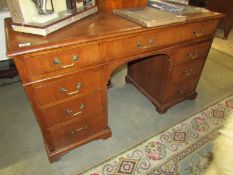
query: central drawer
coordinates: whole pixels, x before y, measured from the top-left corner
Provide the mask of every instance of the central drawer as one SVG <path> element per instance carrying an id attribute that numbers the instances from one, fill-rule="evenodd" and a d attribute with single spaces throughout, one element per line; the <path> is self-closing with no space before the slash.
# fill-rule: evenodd
<path id="1" fill-rule="evenodd" d="M 180 38 L 180 33 L 181 29 L 178 25 L 177 27 L 170 27 L 163 30 L 160 29 L 160 30 L 152 32 L 147 32 L 141 33 L 137 35 L 130 36 L 126 38 L 120 38 L 116 40 L 112 41 L 108 41 L 104 42 L 102 46 L 104 51 L 105 51 L 105 55 L 106 59 L 113 59 L 118 57 L 127 56 L 131 56 L 135 55 L 152 50 L 155 50 L 159 48 L 179 42 Z"/>

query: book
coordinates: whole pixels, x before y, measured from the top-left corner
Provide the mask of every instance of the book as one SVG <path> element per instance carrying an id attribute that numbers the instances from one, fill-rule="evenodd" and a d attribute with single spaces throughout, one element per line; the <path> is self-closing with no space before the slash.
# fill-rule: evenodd
<path id="1" fill-rule="evenodd" d="M 115 14 L 121 16 L 125 18 L 133 21 L 144 26 L 148 27 L 152 27 L 164 25 L 174 23 L 180 22 L 184 22 L 186 20 L 186 16 L 178 15 L 173 13 L 160 10 L 150 7 L 144 7 L 142 8 L 124 9 L 117 9 L 112 12 Z"/>
<path id="2" fill-rule="evenodd" d="M 81 11 L 77 13 L 69 15 L 67 15 L 68 11 L 60 12 L 59 14 L 59 18 L 49 23 L 41 24 L 37 24 L 33 23 L 27 24 L 26 25 L 13 23 L 12 26 L 13 30 L 18 32 L 29 33 L 38 35 L 45 36 L 66 26 L 77 21 L 86 17 L 97 12 L 97 7 L 95 6 L 88 8 Z"/>
<path id="3" fill-rule="evenodd" d="M 195 14 L 200 13 L 209 12 L 209 10 L 203 8 L 191 6 L 190 5 L 182 4 L 173 0 L 168 0 L 170 1 L 164 0 L 151 0 L 148 2 L 148 6 L 151 7 L 165 11 L 173 13 L 180 15 L 184 15 Z"/>

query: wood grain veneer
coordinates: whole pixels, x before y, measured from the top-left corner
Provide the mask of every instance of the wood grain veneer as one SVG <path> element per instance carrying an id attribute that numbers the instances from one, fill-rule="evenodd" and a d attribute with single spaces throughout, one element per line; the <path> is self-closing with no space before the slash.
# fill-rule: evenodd
<path id="1" fill-rule="evenodd" d="M 130 8 L 145 7 L 147 4 L 147 0 L 98 0 L 96 1 L 98 8 L 98 9 L 100 12 L 109 13 L 113 13 L 111 12 L 115 9 Z"/>
<path id="2" fill-rule="evenodd" d="M 107 83 L 115 69 L 124 64 L 129 63 L 128 67 L 127 82 L 133 83 L 144 95 L 150 99 L 155 106 L 158 112 L 163 113 L 167 111 L 169 107 L 188 99 L 195 99 L 197 94 L 196 89 L 215 31 L 219 21 L 224 15 L 212 12 L 205 13 L 188 16 L 186 23 L 179 23 L 151 28 L 146 28 L 117 16 L 109 14 L 98 14 L 90 16 L 50 35 L 43 37 L 33 35 L 14 32 L 11 27 L 12 22 L 10 18 L 6 20 L 6 32 L 8 48 L 7 52 L 8 56 L 13 57 L 21 78 L 24 87 L 42 132 L 48 157 L 51 162 L 58 160 L 61 156 L 73 149 L 94 140 L 101 139 L 105 139 L 111 136 L 111 130 L 108 125 L 107 88 Z M 18 47 L 23 43 L 31 43 L 26 47 Z M 74 56 L 79 59 L 73 60 Z"/>

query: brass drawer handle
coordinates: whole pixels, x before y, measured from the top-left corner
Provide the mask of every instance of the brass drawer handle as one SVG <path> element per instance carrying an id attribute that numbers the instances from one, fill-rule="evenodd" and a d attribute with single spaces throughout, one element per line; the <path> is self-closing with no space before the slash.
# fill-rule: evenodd
<path id="1" fill-rule="evenodd" d="M 193 53 L 188 53 L 187 56 L 192 59 L 198 58 L 198 50 L 197 50 Z"/>
<path id="2" fill-rule="evenodd" d="M 190 76 L 193 71 L 192 67 L 191 69 L 188 70 L 183 72 L 187 77 Z"/>
<path id="3" fill-rule="evenodd" d="M 76 87 L 77 90 L 72 92 L 68 92 L 68 90 L 64 88 L 60 88 L 60 92 L 63 93 L 65 93 L 70 96 L 79 92 L 81 87 L 82 87 L 82 83 L 78 83 Z"/>
<path id="4" fill-rule="evenodd" d="M 72 135 L 76 134 L 81 131 L 84 130 L 88 130 L 86 129 L 88 128 L 86 124 L 84 127 L 73 130 L 70 131 L 71 136 Z"/>
<path id="5" fill-rule="evenodd" d="M 193 34 L 197 37 L 203 36 L 203 34 L 207 31 L 204 29 L 199 30 L 201 31 L 194 31 Z"/>
<path id="6" fill-rule="evenodd" d="M 74 116 L 80 115 L 83 111 L 85 107 L 84 103 L 83 105 L 82 103 L 80 106 L 80 111 L 75 113 L 70 109 L 66 109 L 65 112 L 66 114 Z"/>
<path id="7" fill-rule="evenodd" d="M 178 91 L 180 95 L 181 93 L 181 95 L 184 94 L 188 89 L 188 87 L 185 87 L 185 88 Z"/>
<path id="8" fill-rule="evenodd" d="M 145 49 L 153 47 L 155 43 L 154 39 L 150 39 L 147 45 L 143 46 L 143 43 L 141 41 L 137 41 L 136 44 L 136 45 L 138 48 Z"/>
<path id="9" fill-rule="evenodd" d="M 67 68 L 74 66 L 76 61 L 79 60 L 79 56 L 75 55 L 73 55 L 71 59 L 72 59 L 72 63 L 68 65 L 63 66 L 59 66 L 64 69 Z M 54 58 L 54 59 L 53 63 L 56 64 L 61 64 L 61 60 L 58 58 Z"/>

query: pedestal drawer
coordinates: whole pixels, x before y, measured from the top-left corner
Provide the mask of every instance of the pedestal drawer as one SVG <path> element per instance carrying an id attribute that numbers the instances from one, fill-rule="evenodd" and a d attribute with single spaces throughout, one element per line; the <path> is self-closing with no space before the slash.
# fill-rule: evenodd
<path id="1" fill-rule="evenodd" d="M 82 47 L 76 47 L 68 49 L 51 50 L 50 52 L 43 52 L 40 54 L 33 56 L 24 56 L 23 61 L 30 77 L 32 77 L 45 74 L 52 72 L 59 71 L 72 68 L 96 62 L 100 60 L 99 49 L 99 45 L 97 44 L 93 44 L 95 45 L 89 45 Z"/>
<path id="2" fill-rule="evenodd" d="M 51 143 L 54 145 L 51 145 L 52 148 L 57 149 L 64 146 L 80 141 L 88 137 L 89 135 L 90 126 L 87 118 L 73 123 L 72 124 L 62 128 L 55 130 L 49 131 L 49 134 L 51 138 Z"/>
<path id="3" fill-rule="evenodd" d="M 104 114 L 100 114 L 102 115 L 97 115 L 90 118 L 79 120 L 73 123 L 62 128 L 57 129 L 53 130 L 49 130 L 49 136 L 51 140 L 52 145 L 49 146 L 53 149 L 55 149 L 62 148 L 62 147 L 73 144 L 79 145 L 85 143 L 89 138 L 87 137 L 90 137 L 94 135 L 97 135 L 102 131 L 107 128 L 108 128 L 108 124 L 106 115 Z"/>
<path id="4" fill-rule="evenodd" d="M 215 33 L 216 29 L 217 25 L 218 27 L 219 20 L 212 20 L 210 21 L 197 22 L 193 23 L 185 24 L 182 28 L 182 32 L 181 39 L 182 41 L 189 40 L 197 38 L 199 38 L 212 35 Z"/>
<path id="5" fill-rule="evenodd" d="M 186 62 L 195 60 L 200 59 L 206 56 L 208 52 L 210 47 L 211 41 L 206 41 L 208 42 L 200 43 L 196 44 L 180 48 L 178 50 L 174 50 L 173 52 L 174 58 L 174 64 L 180 64 Z"/>
<path id="6" fill-rule="evenodd" d="M 171 83 L 176 84 L 181 83 L 190 79 L 191 79 L 197 75 L 199 75 L 202 69 L 205 60 L 204 58 L 199 60 L 198 60 L 194 62 L 188 62 L 184 64 L 179 65 L 174 67 L 172 74 Z"/>
<path id="7" fill-rule="evenodd" d="M 42 106 L 60 100 L 66 99 L 74 96 L 79 95 L 79 96 L 101 88 L 101 70 L 97 69 L 92 69 L 90 70 L 77 73 L 67 76 L 62 76 L 64 77 L 57 79 L 59 80 L 54 80 L 43 82 L 39 84 L 35 85 L 34 89 L 35 95 L 37 100 L 41 107 Z"/>
<path id="8" fill-rule="evenodd" d="M 73 100 L 57 105 L 48 108 L 42 109 L 43 113 L 43 119 L 45 122 L 48 128 L 64 125 L 66 121 L 67 122 L 81 118 L 86 118 L 86 117 L 95 115 L 99 114 L 103 112 L 103 105 L 102 92 L 103 91 L 99 90 L 97 91 L 89 94 L 80 98 L 77 98 Z"/>
<path id="9" fill-rule="evenodd" d="M 168 89 L 167 96 L 166 94 L 165 102 L 172 102 L 174 100 L 178 100 L 186 97 L 191 94 L 195 92 L 197 84 L 199 79 L 199 75 L 194 76 L 196 77 L 191 78 L 186 81 L 179 84 L 171 84 Z"/>

